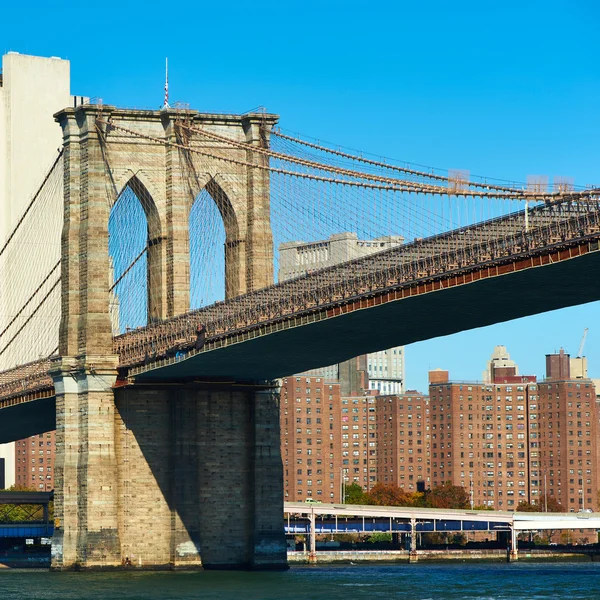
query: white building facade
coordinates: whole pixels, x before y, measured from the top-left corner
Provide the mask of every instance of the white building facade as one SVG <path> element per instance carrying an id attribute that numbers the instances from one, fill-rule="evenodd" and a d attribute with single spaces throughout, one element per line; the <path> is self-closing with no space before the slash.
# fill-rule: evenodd
<path id="1" fill-rule="evenodd" d="M 312 242 L 292 242 L 281 244 L 279 248 L 279 267 L 278 278 L 280 282 L 304 275 L 309 272 L 390 249 L 402 244 L 405 239 L 401 236 L 389 236 L 368 240 L 360 240 L 356 234 L 348 232 L 332 235 L 329 239 Z M 378 391 L 383 394 L 401 394 L 404 390 L 404 347 L 397 347 L 368 354 L 367 363 L 369 382 L 369 389 Z M 338 378 L 338 365 L 333 365 L 313 370 L 308 373 L 334 380 Z"/>
<path id="2" fill-rule="evenodd" d="M 55 57 L 45 58 L 10 52 L 2 57 L 2 70 L 0 76 L 0 248 L 2 248 L 57 157 L 62 146 L 62 130 L 54 120 L 53 114 L 66 107 L 83 103 L 85 98 L 70 96 L 70 62 Z M 28 234 L 13 241 L 0 258 L 0 332 L 10 323 L 14 323 L 0 338 L 0 370 L 52 353 L 58 345 L 57 325 L 15 336 L 15 341 L 10 341 L 22 323 L 17 320 L 17 313 L 48 273 L 48 264 L 56 264 L 60 257 L 60 230 L 62 226 L 62 172 L 57 172 L 53 181 L 52 200 L 40 207 L 32 222 L 27 224 Z M 0 456 L 5 458 L 5 483 L 7 487 L 14 484 L 14 444 L 0 445 Z M 58 322 L 60 303 L 48 302 L 33 316 L 42 324 Z M 20 318 L 23 322 L 29 315 L 25 313 Z M 40 298 L 48 289 L 41 288 Z"/>

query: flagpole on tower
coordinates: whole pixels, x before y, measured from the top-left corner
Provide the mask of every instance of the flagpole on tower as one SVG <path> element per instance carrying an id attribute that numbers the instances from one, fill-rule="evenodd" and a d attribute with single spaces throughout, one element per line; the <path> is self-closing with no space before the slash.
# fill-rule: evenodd
<path id="1" fill-rule="evenodd" d="M 168 79 L 168 58 L 165 58 L 166 62 L 165 64 L 166 68 L 165 75 L 165 86 L 164 91 L 165 89 L 164 103 L 163 108 L 165 109 L 170 108 L 169 104 Z"/>

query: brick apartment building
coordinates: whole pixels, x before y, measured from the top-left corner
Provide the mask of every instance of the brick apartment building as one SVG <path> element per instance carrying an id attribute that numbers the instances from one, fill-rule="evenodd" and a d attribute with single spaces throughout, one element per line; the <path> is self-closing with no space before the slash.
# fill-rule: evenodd
<path id="1" fill-rule="evenodd" d="M 355 483 L 368 490 L 375 484 L 377 476 L 376 435 L 376 391 L 369 390 L 365 355 L 340 364 L 340 379 L 332 380 L 323 376 L 306 374 L 286 378 L 282 381 L 281 396 L 281 448 L 284 472 L 284 487 L 285 499 L 291 501 L 303 501 L 307 498 L 329 502 L 339 502 L 343 495 L 343 487 Z"/>
<path id="2" fill-rule="evenodd" d="M 536 381 L 534 377 L 504 376 L 501 383 L 493 379 L 491 383 L 473 382 L 449 382 L 447 371 L 430 372 L 431 440 L 431 485 L 436 486 L 449 481 L 468 490 L 475 505 L 484 505 L 499 510 L 510 510 L 515 508 L 521 500 L 531 501 L 529 468 L 528 435 L 528 395 L 531 383 Z"/>
<path id="3" fill-rule="evenodd" d="M 341 486 L 341 437 L 340 384 L 336 382 L 326 382 L 323 377 L 298 376 L 285 378 L 282 383 L 280 404 L 281 410 L 281 451 L 283 463 L 285 499 L 291 501 L 302 501 L 309 497 L 326 502 L 339 501 Z"/>
<path id="4" fill-rule="evenodd" d="M 546 379 L 538 382 L 534 376 L 521 376 L 508 356 L 492 358 L 486 382 L 450 382 L 447 371 L 430 371 L 431 443 L 431 486 L 450 481 L 469 490 L 475 505 L 484 505 L 499 510 L 513 510 L 522 500 L 543 506 L 546 497 L 555 499 L 571 512 L 586 508 L 597 509 L 598 481 L 598 444 L 597 439 L 598 417 L 595 387 L 591 380 L 582 378 L 570 379 L 570 357 L 561 350 L 559 354 L 546 355 Z"/>
<path id="5" fill-rule="evenodd" d="M 546 356 L 546 380 L 537 384 L 537 394 L 532 393 L 530 408 L 531 431 L 530 436 L 530 448 L 532 487 L 540 496 L 545 485 L 549 497 L 554 497 L 571 511 L 583 509 L 598 509 L 598 467 L 599 463 L 598 416 L 595 386 L 590 379 L 571 379 L 569 356 L 562 351 L 558 354 Z"/>
<path id="6" fill-rule="evenodd" d="M 393 484 L 409 492 L 440 485 L 449 481 L 468 490 L 474 506 L 482 505 L 499 510 L 514 510 L 521 500 L 542 505 L 545 498 L 554 498 L 569 510 L 596 509 L 600 446 L 597 442 L 598 416 L 595 387 L 591 379 L 570 377 L 570 357 L 563 352 L 547 356 L 547 370 L 544 382 L 531 375 L 521 375 L 503 346 L 494 350 L 481 382 L 450 381 L 448 370 L 430 371 L 429 396 L 412 391 L 400 395 L 378 396 L 367 388 L 360 365 L 341 382 L 313 376 L 295 376 L 283 380 L 281 400 L 282 454 L 284 465 L 286 499 L 300 501 L 310 497 L 326 502 L 339 501 L 342 495 L 342 484 L 358 483 L 367 491 L 377 483 Z"/>
<path id="7" fill-rule="evenodd" d="M 404 394 L 391 396 L 378 396 L 375 401 L 376 425 L 376 444 L 373 450 L 377 457 L 376 481 L 385 484 L 393 484 L 409 492 L 418 491 L 418 482 L 422 482 L 425 489 L 430 487 L 430 406 L 429 397 L 414 391 L 408 391 Z"/>
<path id="8" fill-rule="evenodd" d="M 17 441 L 15 451 L 15 482 L 17 486 L 29 488 L 38 491 L 50 491 L 54 489 L 55 431 L 53 431 Z"/>

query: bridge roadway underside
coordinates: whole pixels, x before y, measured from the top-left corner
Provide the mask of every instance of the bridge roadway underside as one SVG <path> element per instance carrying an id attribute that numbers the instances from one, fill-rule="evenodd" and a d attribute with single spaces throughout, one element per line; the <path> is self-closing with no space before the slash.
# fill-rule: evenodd
<path id="1" fill-rule="evenodd" d="M 135 378 L 140 389 L 162 381 L 181 382 L 189 379 L 244 381 L 270 380 L 345 360 L 359 354 L 407 344 L 561 308 L 600 300 L 600 251 L 593 251 L 583 256 L 409 297 L 366 309 L 359 310 L 309 324 L 293 327 L 199 354 L 172 364 L 144 372 Z M 53 397 L 0 409 L 0 444 L 55 429 L 56 423 Z"/>
<path id="2" fill-rule="evenodd" d="M 45 432 L 54 430 L 56 427 L 56 400 L 54 396 L 51 396 L 13 405 L 0 409 L 0 443 L 5 443 L 22 439 Z"/>
<path id="3" fill-rule="evenodd" d="M 218 349 L 199 353 L 192 357 L 136 376 L 136 383 L 164 380 L 184 380 L 191 377 L 220 377 L 235 380 L 268 380 L 339 362 L 367 352 L 372 352 L 566 307 L 600 300 L 600 251 L 596 250 L 582 256 L 421 294 L 283 330 Z"/>

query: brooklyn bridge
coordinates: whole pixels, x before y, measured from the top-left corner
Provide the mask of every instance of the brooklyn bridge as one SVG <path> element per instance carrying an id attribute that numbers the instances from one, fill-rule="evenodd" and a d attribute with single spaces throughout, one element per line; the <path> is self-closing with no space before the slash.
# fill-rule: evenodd
<path id="1" fill-rule="evenodd" d="M 7 319 L 0 332 L 0 442 L 57 429 L 56 500 L 52 566 L 57 569 L 119 566 L 125 556 L 138 555 L 150 567 L 204 564 L 205 568 L 282 568 L 286 567 L 277 379 L 365 353 L 599 299 L 600 189 L 578 189 L 564 182 L 519 184 L 471 176 L 466 172 L 427 169 L 371 157 L 280 131 L 277 116 L 261 111 L 241 115 L 207 114 L 184 108 L 155 111 L 120 109 L 98 103 L 64 109 L 55 116 L 63 131 L 64 147 L 0 251 L 0 268 L 6 283 L 0 293 Z M 309 256 L 299 260 L 297 277 L 279 281 L 280 247 L 295 240 L 313 242 L 347 230 L 383 248 L 325 268 L 312 268 Z M 390 236 L 403 236 L 404 242 L 387 247 Z"/>

